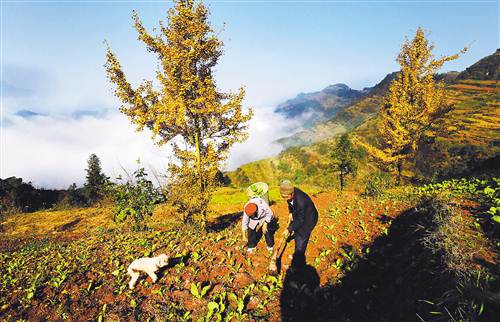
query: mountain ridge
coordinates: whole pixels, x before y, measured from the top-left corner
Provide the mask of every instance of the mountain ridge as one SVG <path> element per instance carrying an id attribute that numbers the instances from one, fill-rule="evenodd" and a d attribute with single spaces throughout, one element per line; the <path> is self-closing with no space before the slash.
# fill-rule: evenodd
<path id="1" fill-rule="evenodd" d="M 383 97 L 388 90 L 391 83 L 396 77 L 399 72 L 390 72 L 383 79 L 374 86 L 362 90 L 363 95 L 351 104 L 342 106 L 336 109 L 331 118 L 321 121 L 315 123 L 309 127 L 305 126 L 305 130 L 296 133 L 291 136 L 281 138 L 275 141 L 280 144 L 285 148 L 309 145 L 323 140 L 329 137 L 342 134 L 352 129 L 377 114 Z M 500 81 L 500 48 L 496 52 L 481 59 L 461 72 L 453 71 L 437 74 L 436 79 L 441 80 L 446 84 L 450 85 L 461 81 L 469 75 L 475 80 L 491 80 L 493 77 Z"/>
<path id="2" fill-rule="evenodd" d="M 274 112 L 284 116 L 286 119 L 300 118 L 305 128 L 310 128 L 318 123 L 326 120 L 334 116 L 339 109 L 352 104 L 366 95 L 365 92 L 356 90 L 351 88 L 345 84 L 341 83 L 338 83 L 328 86 L 320 91 L 307 93 L 300 93 L 295 97 L 280 104 L 275 108 Z"/>
<path id="3" fill-rule="evenodd" d="M 467 68 L 457 76 L 458 80 L 470 79 L 471 80 L 500 80 L 500 47 L 494 53 L 483 58 Z"/>

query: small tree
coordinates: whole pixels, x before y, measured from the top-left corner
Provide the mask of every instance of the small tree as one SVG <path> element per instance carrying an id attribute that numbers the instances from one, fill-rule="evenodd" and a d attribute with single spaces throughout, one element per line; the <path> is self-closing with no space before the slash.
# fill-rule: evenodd
<path id="1" fill-rule="evenodd" d="M 68 188 L 67 190 L 68 194 L 68 198 L 67 199 L 70 206 L 84 206 L 86 203 L 86 198 L 82 188 L 77 188 L 77 187 L 76 183 L 72 183 Z"/>
<path id="2" fill-rule="evenodd" d="M 331 155 L 333 160 L 332 167 L 334 171 L 338 172 L 341 190 L 343 190 L 345 186 L 346 175 L 351 175 L 355 177 L 357 173 L 357 156 L 359 155 L 359 151 L 354 148 L 349 138 L 348 134 L 343 134 L 340 138 Z"/>
<path id="3" fill-rule="evenodd" d="M 378 163 L 385 169 L 397 168 L 398 180 L 400 184 L 403 162 L 414 155 L 421 140 L 426 133 L 432 135 L 441 130 L 442 120 L 453 106 L 446 102 L 444 83 L 435 81 L 434 76 L 445 62 L 457 59 L 467 48 L 463 49 L 460 53 L 435 60 L 432 51 L 435 45 L 428 42 L 423 29 L 418 28 L 412 41 L 406 40 L 397 58 L 400 68 L 400 72 L 390 86 L 379 113 L 378 137 L 378 147 L 361 142 Z"/>
<path id="4" fill-rule="evenodd" d="M 91 154 L 87 162 L 86 177 L 86 181 L 84 185 L 84 189 L 85 195 L 87 199 L 90 204 L 94 203 L 100 200 L 103 196 L 106 182 L 107 183 L 108 179 L 102 171 L 102 170 L 99 158 L 95 154 Z"/>
<path id="5" fill-rule="evenodd" d="M 174 7 L 168 11 L 168 22 L 166 26 L 160 21 L 160 34 L 154 37 L 147 32 L 137 14 L 133 14 L 134 25 L 140 41 L 144 42 L 149 52 L 156 54 L 159 60 L 156 76 L 160 87 L 155 89 L 152 81 L 146 81 L 134 89 L 127 80 L 116 56 L 108 46 L 105 66 L 109 80 L 116 85 L 115 93 L 123 104 L 120 109 L 141 130 L 146 127 L 151 130 L 159 145 L 171 143 L 173 147 L 174 158 L 169 164 L 170 181 L 168 190 L 170 194 L 169 199 L 191 220 L 195 214 L 201 215 L 200 222 L 205 225 L 207 206 L 217 182 L 216 175 L 221 163 L 227 158 L 229 148 L 236 142 L 240 142 L 246 138 L 246 122 L 250 120 L 252 112 L 244 113 L 242 107 L 244 92 L 243 87 L 235 94 L 221 92 L 217 89 L 213 74 L 213 70 L 222 54 L 223 43 L 217 38 L 208 22 L 209 12 L 203 3 L 192 0 L 177 0 Z"/>
<path id="6" fill-rule="evenodd" d="M 146 229 L 147 227 L 144 222 L 147 215 L 149 218 L 153 213 L 155 205 L 166 200 L 158 187 L 154 187 L 153 183 L 147 179 L 147 175 L 144 168 L 139 168 L 126 183 L 113 185 L 112 190 L 112 194 L 115 204 L 113 220 L 116 222 L 132 221 L 132 228 L 137 231 Z"/>

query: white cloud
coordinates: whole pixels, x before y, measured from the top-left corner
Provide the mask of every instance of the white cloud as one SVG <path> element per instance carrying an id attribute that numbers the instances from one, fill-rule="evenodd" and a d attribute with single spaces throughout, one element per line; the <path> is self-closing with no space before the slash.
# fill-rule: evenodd
<path id="1" fill-rule="evenodd" d="M 242 143 L 235 144 L 230 151 L 230 156 L 227 163 L 227 170 L 233 170 L 243 164 L 254 161 L 273 156 L 279 153 L 282 149 L 281 145 L 274 143 L 274 141 L 280 138 L 292 135 L 301 129 L 301 120 L 297 119 L 291 120 L 285 118 L 281 115 L 273 112 L 273 108 L 269 107 L 255 109 L 253 118 L 250 122 L 249 131 L 249 139 Z"/>
<path id="2" fill-rule="evenodd" d="M 121 166 L 131 172 L 138 167 L 135 161 L 140 158 L 142 164 L 146 169 L 153 168 L 160 172 L 166 168 L 168 149 L 155 146 L 147 132 L 136 133 L 133 127 L 124 116 L 117 113 L 107 114 L 104 118 L 84 117 L 76 119 L 68 117 L 40 116 L 27 119 L 16 116 L 9 116 L 11 124 L 3 128 L 2 142 L 2 163 L 1 174 L 2 178 L 13 176 L 20 177 L 27 181 L 32 181 L 35 186 L 54 188 L 67 188 L 73 181 L 80 185 L 85 181 L 85 170 L 89 154 L 94 153 L 100 158 L 103 170 L 108 176 L 114 177 L 123 172 Z"/>
<path id="3" fill-rule="evenodd" d="M 161 147 L 155 146 L 148 131 L 137 133 L 124 115 L 112 111 L 99 118 L 91 116 L 76 118 L 68 116 L 38 116 L 27 118 L 14 115 L 8 116 L 9 124 L 4 124 L 2 136 L 1 178 L 13 176 L 20 177 L 27 181 L 31 181 L 36 186 L 50 188 L 66 188 L 74 182 L 81 186 L 85 179 L 85 170 L 89 154 L 94 153 L 100 158 L 103 170 L 109 176 L 113 178 L 122 173 L 122 167 L 131 172 L 137 168 L 136 160 L 140 158 L 142 165 L 149 171 L 153 169 L 164 175 L 171 150 L 167 146 Z M 245 163 L 268 157 L 279 153 L 281 147 L 272 141 L 291 134 L 299 129 L 297 122 L 287 120 L 273 112 L 271 108 L 257 108 L 249 127 L 250 136 L 247 141 L 233 146 L 227 164 L 227 169 L 231 170 Z"/>

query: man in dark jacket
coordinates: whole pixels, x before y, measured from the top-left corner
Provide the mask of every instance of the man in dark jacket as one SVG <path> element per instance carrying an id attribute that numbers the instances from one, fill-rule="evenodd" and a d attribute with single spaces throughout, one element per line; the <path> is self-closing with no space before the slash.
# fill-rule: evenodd
<path id="1" fill-rule="evenodd" d="M 307 194 L 292 185 L 290 181 L 286 180 L 280 184 L 280 193 L 282 197 L 287 200 L 290 215 L 292 220 L 287 230 L 285 230 L 284 235 L 289 236 L 292 232 L 294 233 L 295 249 L 294 258 L 292 262 L 292 266 L 300 266 L 305 264 L 305 253 L 311 233 L 318 221 L 318 212 L 311 199 Z"/>

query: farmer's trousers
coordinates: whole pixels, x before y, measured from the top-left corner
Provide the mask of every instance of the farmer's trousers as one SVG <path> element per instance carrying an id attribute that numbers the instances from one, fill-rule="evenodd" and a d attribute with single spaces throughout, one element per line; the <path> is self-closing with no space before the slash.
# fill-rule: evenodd
<path id="1" fill-rule="evenodd" d="M 301 234 L 296 233 L 294 236 L 295 244 L 295 253 L 303 253 L 305 254 L 308 243 L 310 236 L 311 233 L 310 233 L 305 236 L 299 235 Z"/>
<path id="2" fill-rule="evenodd" d="M 277 229 L 277 224 L 274 220 L 268 224 L 268 228 L 266 233 L 264 235 L 266 243 L 268 247 L 273 247 L 275 242 L 274 241 L 274 234 Z M 247 247 L 250 248 L 255 248 L 258 242 L 262 236 L 262 230 L 257 231 L 252 229 L 248 228 L 248 242 Z"/>
<path id="3" fill-rule="evenodd" d="M 300 268 L 305 266 L 306 262 L 305 254 L 309 239 L 312 232 L 314 228 L 317 223 L 317 219 L 313 224 L 312 227 L 304 232 L 295 232 L 294 235 L 295 247 L 295 251 L 293 256 L 292 265 L 295 268 Z"/>

